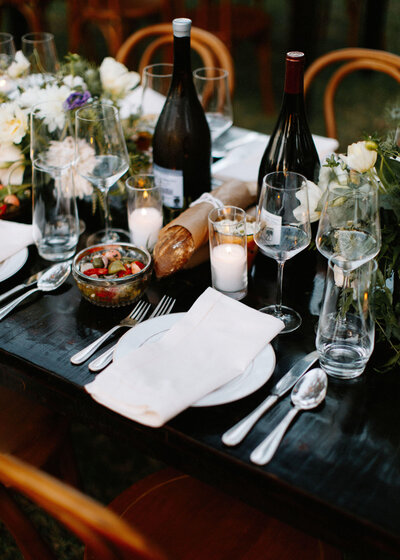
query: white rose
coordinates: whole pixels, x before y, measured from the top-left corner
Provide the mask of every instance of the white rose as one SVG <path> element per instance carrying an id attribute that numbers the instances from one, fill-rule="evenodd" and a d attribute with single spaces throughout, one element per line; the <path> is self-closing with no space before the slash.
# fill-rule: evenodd
<path id="1" fill-rule="evenodd" d="M 317 210 L 320 200 L 322 196 L 323 192 L 314 182 L 307 180 L 307 193 L 305 189 L 301 189 L 296 195 L 296 198 L 300 201 L 300 205 L 292 212 L 298 221 L 303 222 L 302 216 L 305 212 L 306 208 L 306 197 L 308 193 L 308 203 L 310 218 L 310 222 L 314 222 L 318 220 L 320 216 L 320 211 Z"/>
<path id="2" fill-rule="evenodd" d="M 139 84 L 141 78 L 137 72 L 129 72 L 126 66 L 118 62 L 112 57 L 106 57 L 103 61 L 99 69 L 102 86 L 106 92 L 107 92 L 114 98 L 124 97 L 131 90 Z"/>
<path id="3" fill-rule="evenodd" d="M 29 69 L 30 65 L 29 61 L 27 59 L 21 51 L 17 51 L 14 60 L 7 70 L 9 77 L 13 79 L 16 79 L 22 76 Z"/>
<path id="4" fill-rule="evenodd" d="M 341 159 L 345 162 L 348 167 L 358 172 L 363 173 L 369 170 L 374 167 L 377 157 L 377 150 L 367 147 L 367 142 L 363 141 L 359 141 L 361 142 L 354 143 L 348 146 L 347 156 L 340 155 Z"/>
<path id="5" fill-rule="evenodd" d="M 13 144 L 4 144 L 0 143 L 0 183 L 6 186 L 10 184 L 15 185 L 19 185 L 22 183 L 25 166 L 22 163 L 25 159 L 19 147 L 18 147 Z"/>
<path id="6" fill-rule="evenodd" d="M 27 131 L 28 127 L 28 120 L 24 111 L 15 103 L 4 103 L 0 105 L 0 136 L 1 142 L 5 144 L 20 143 Z"/>

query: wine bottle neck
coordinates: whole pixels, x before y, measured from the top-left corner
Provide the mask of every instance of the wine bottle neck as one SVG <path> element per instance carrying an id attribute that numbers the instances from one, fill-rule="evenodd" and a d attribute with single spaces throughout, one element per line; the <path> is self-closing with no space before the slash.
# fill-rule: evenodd
<path id="1" fill-rule="evenodd" d="M 284 92 L 288 94 L 299 94 L 303 95 L 304 89 L 304 62 L 303 58 L 293 59 L 286 59 L 286 68 L 285 81 Z"/>
<path id="2" fill-rule="evenodd" d="M 191 61 L 190 40 L 189 36 L 184 37 L 180 37 L 174 36 L 174 60 L 173 79 L 181 79 L 182 76 L 187 75 L 191 77 Z"/>

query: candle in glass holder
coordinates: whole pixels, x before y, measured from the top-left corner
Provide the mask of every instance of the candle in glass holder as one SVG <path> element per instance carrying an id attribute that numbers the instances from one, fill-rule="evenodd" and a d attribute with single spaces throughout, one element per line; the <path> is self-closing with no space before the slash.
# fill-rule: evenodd
<path id="1" fill-rule="evenodd" d="M 247 267 L 246 252 L 244 248 L 238 244 L 224 243 L 213 248 L 210 256 L 212 275 L 214 286 L 217 290 L 225 292 L 237 292 L 242 290 L 246 287 L 247 281 Z"/>
<path id="2" fill-rule="evenodd" d="M 246 218 L 245 212 L 241 209 L 233 206 L 226 206 L 221 208 L 216 208 L 211 211 L 208 218 L 209 228 L 210 258 L 212 282 L 212 286 L 223 293 L 235 299 L 241 299 L 247 294 L 247 251 Z"/>
<path id="3" fill-rule="evenodd" d="M 150 251 L 154 248 L 163 222 L 161 192 L 159 186 L 155 184 L 154 176 L 150 174 L 137 174 L 127 179 L 126 184 L 128 196 L 128 220 L 131 239 L 132 243 L 140 247 L 144 247 Z"/>
<path id="4" fill-rule="evenodd" d="M 157 241 L 158 234 L 162 226 L 163 217 L 160 211 L 154 207 L 142 207 L 140 208 L 136 208 L 128 215 L 129 228 L 132 242 L 137 246 L 152 249 Z"/>

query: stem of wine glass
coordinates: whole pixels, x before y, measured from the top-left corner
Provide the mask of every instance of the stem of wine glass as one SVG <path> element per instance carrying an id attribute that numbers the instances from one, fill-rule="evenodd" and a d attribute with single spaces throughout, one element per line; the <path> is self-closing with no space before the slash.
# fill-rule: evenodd
<path id="1" fill-rule="evenodd" d="M 277 283 L 276 290 L 276 308 L 277 314 L 281 315 L 282 314 L 281 310 L 282 304 L 282 296 L 283 276 L 283 272 L 285 261 L 279 261 L 277 262 L 278 266 Z"/>
<path id="2" fill-rule="evenodd" d="M 111 230 L 111 215 L 109 205 L 109 190 L 111 189 L 107 189 L 103 192 L 104 212 L 105 228 L 104 239 L 105 241 L 109 241 L 111 236 L 110 234 Z"/>

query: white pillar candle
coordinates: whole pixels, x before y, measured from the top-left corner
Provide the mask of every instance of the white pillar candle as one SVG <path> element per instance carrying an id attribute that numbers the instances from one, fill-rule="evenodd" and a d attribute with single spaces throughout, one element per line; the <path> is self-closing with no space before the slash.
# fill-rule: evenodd
<path id="1" fill-rule="evenodd" d="M 150 250 L 155 246 L 158 236 L 158 234 L 162 226 L 163 217 L 161 212 L 156 207 L 143 207 L 134 209 L 129 215 L 128 219 L 131 239 L 134 244 L 140 247 L 144 247 Z"/>
<path id="2" fill-rule="evenodd" d="M 235 292 L 243 290 L 246 286 L 247 272 L 247 266 L 246 251 L 244 247 L 238 244 L 226 243 L 215 246 L 212 250 L 211 255 L 211 265 L 213 284 L 216 289 L 225 292 Z"/>

